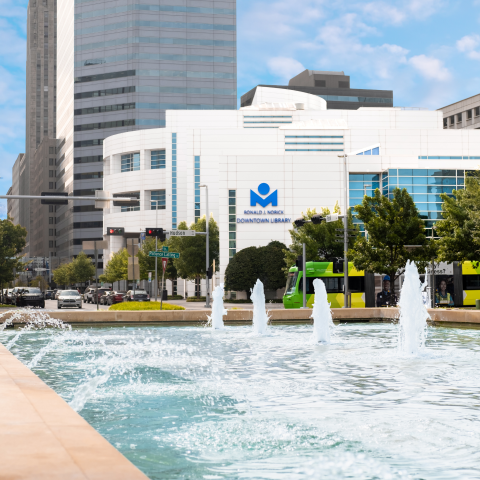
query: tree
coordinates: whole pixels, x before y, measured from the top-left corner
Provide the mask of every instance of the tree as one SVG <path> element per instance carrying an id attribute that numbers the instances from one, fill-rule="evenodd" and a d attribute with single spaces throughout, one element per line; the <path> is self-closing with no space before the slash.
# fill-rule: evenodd
<path id="1" fill-rule="evenodd" d="M 284 271 L 287 272 L 290 267 L 295 264 L 296 258 L 303 254 L 303 243 L 306 243 L 306 261 L 325 261 L 333 257 L 344 257 L 344 244 L 335 241 L 337 235 L 342 233 L 335 230 L 339 229 L 343 229 L 343 220 L 339 219 L 338 221 L 326 223 L 325 221 L 317 225 L 310 223 L 305 224 L 303 227 L 293 229 L 289 231 L 293 242 L 285 253 L 285 262 Z M 317 214 L 316 209 L 307 209 L 306 213 L 302 215 L 305 220 L 310 220 L 313 215 Z M 354 229 L 355 227 L 351 213 L 349 211 L 348 226 L 349 229 Z M 321 208 L 320 213 L 323 217 L 331 213 L 328 208 Z M 342 213 L 337 203 L 332 213 Z M 349 238 L 349 247 L 353 246 L 354 240 Z"/>
<path id="2" fill-rule="evenodd" d="M 441 194 L 443 202 L 442 209 L 443 220 L 439 222 L 435 225 L 435 231 L 441 238 L 437 241 L 438 249 L 438 260 L 447 262 L 460 261 L 472 261 L 477 267 L 480 256 L 480 175 L 478 171 L 465 177 L 465 189 L 453 190 L 453 197 L 446 194 Z"/>
<path id="3" fill-rule="evenodd" d="M 261 260 L 259 256 L 259 249 L 256 247 L 248 247 L 237 252 L 234 257 L 230 260 L 225 272 L 225 290 L 241 291 L 245 291 L 249 300 L 250 298 L 250 290 L 255 284 L 260 275 L 260 270 Z"/>
<path id="4" fill-rule="evenodd" d="M 54 282 L 58 285 L 63 285 L 64 288 L 74 282 L 72 267 L 72 263 L 63 263 L 53 271 L 53 278 Z"/>
<path id="5" fill-rule="evenodd" d="M 150 257 L 148 252 L 156 250 L 156 238 L 148 238 L 143 244 L 141 249 L 139 251 L 138 256 L 140 268 L 140 273 L 141 279 L 148 280 L 148 272 L 154 272 L 155 268 L 155 257 Z M 169 258 L 165 274 L 165 278 L 171 280 L 172 282 L 177 278 L 178 274 L 173 261 Z M 162 264 L 161 259 L 157 259 L 157 264 L 158 280 L 161 279 L 162 273 Z M 158 251 L 164 246 L 170 246 L 169 240 L 162 242 L 158 242 Z M 152 278 L 154 278 L 154 274 L 152 274 Z"/>
<path id="6" fill-rule="evenodd" d="M 82 251 L 78 255 L 73 261 L 71 266 L 72 274 L 72 283 L 82 283 L 90 280 L 96 275 L 95 266 L 90 258 Z"/>
<path id="7" fill-rule="evenodd" d="M 412 198 L 405 189 L 397 189 L 393 190 L 393 199 L 391 200 L 386 196 L 382 196 L 378 188 L 373 197 L 365 196 L 361 205 L 356 205 L 357 218 L 364 222 L 365 229 L 368 233 L 368 237 L 357 237 L 353 248 L 348 251 L 349 260 L 353 262 L 356 269 L 390 276 L 393 288 L 395 280 L 403 273 L 408 260 L 414 260 L 420 271 L 424 270 L 436 254 L 435 242 L 427 239 L 424 224 L 420 217 L 419 212 Z M 406 249 L 407 245 L 421 246 L 414 249 Z"/>
<path id="8" fill-rule="evenodd" d="M 284 254 L 286 246 L 279 241 L 274 241 L 263 247 L 249 247 L 239 251 L 230 261 L 226 269 L 225 276 L 226 290 L 245 291 L 249 300 L 250 296 L 251 290 L 259 278 L 267 289 L 272 290 L 276 290 L 285 286 L 286 280 L 286 276 L 283 269 L 284 265 Z"/>
<path id="9" fill-rule="evenodd" d="M 37 287 L 38 287 L 43 291 L 45 291 L 47 288 L 48 290 L 48 283 L 44 277 L 42 276 L 37 276 L 31 281 L 31 285 Z"/>
<path id="10" fill-rule="evenodd" d="M 206 235 L 198 235 L 191 237 L 174 237 L 170 238 L 169 245 L 171 251 L 180 253 L 180 258 L 174 260 L 173 264 L 177 271 L 180 278 L 189 279 L 195 279 L 197 286 L 197 296 L 200 296 L 199 287 L 200 278 L 206 278 Z M 210 266 L 215 258 L 216 272 L 219 268 L 219 231 L 218 226 L 213 217 L 209 218 L 209 254 Z M 206 232 L 206 217 L 204 216 L 195 223 L 191 225 L 189 229 L 199 232 Z M 186 222 L 181 222 L 178 226 L 178 230 L 188 230 Z"/>
<path id="11" fill-rule="evenodd" d="M 18 257 L 26 245 L 27 230 L 19 225 L 14 225 L 9 217 L 6 219 L 0 221 L 0 288 L 3 293 L 3 285 L 16 279 L 15 276 L 14 270 L 20 270 L 24 266 Z"/>
<path id="12" fill-rule="evenodd" d="M 104 273 L 99 277 L 100 281 L 108 283 L 113 283 L 122 280 L 127 280 L 128 272 L 128 260 L 129 256 L 126 247 L 124 249 L 114 253 L 104 268 Z"/>

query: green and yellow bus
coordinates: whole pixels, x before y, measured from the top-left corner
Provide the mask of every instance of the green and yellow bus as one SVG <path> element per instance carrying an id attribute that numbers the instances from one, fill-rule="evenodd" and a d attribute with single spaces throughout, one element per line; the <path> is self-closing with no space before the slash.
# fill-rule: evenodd
<path id="1" fill-rule="evenodd" d="M 453 274 L 439 269 L 435 275 L 435 292 L 437 293 L 442 290 L 450 294 L 456 307 L 467 306 L 475 306 L 476 300 L 480 298 L 480 262 L 477 268 L 470 262 L 453 262 Z M 307 307 L 313 307 L 314 299 L 313 279 L 320 278 L 325 283 L 328 299 L 332 308 L 339 308 L 344 306 L 344 273 L 334 273 L 334 262 L 306 262 L 306 293 Z M 374 307 L 376 303 L 375 286 L 375 275 L 354 269 L 353 264 L 349 263 L 349 292 L 351 296 L 351 306 L 359 308 Z M 301 308 L 303 304 L 303 272 L 299 272 L 297 267 L 291 267 L 288 274 L 286 289 L 283 298 L 284 308 Z"/>
<path id="2" fill-rule="evenodd" d="M 315 278 L 320 278 L 325 283 L 328 299 L 332 308 L 339 308 L 344 306 L 344 273 L 333 273 L 334 266 L 333 262 L 306 262 L 306 293 L 307 307 L 312 307 L 314 302 L 314 291 L 313 282 Z M 366 279 L 364 271 L 357 271 L 350 262 L 348 266 L 349 286 L 349 293 L 351 293 L 351 306 L 363 308 L 367 306 L 373 306 L 370 301 L 374 301 L 374 292 L 375 288 L 373 275 L 368 275 Z M 301 308 L 303 303 L 303 281 L 304 277 L 303 272 L 299 272 L 297 267 L 292 267 L 289 271 L 287 280 L 286 289 L 283 298 L 284 307 L 288 309 L 293 308 Z M 366 297 L 366 286 L 368 292 Z"/>

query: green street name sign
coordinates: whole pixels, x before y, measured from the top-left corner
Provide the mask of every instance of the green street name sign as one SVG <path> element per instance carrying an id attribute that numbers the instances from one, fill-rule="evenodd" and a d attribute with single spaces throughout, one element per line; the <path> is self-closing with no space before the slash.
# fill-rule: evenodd
<path id="1" fill-rule="evenodd" d="M 180 254 L 178 253 L 164 252 L 160 251 L 156 252 L 154 251 L 150 251 L 149 253 L 149 257 L 166 258 L 178 259 L 180 258 Z"/>

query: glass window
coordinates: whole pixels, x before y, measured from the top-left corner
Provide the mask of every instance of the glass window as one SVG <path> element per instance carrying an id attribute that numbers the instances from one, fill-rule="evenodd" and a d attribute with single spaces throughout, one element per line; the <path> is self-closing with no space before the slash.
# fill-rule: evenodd
<path id="1" fill-rule="evenodd" d="M 151 154 L 151 169 L 162 169 L 166 168 L 166 155 L 165 150 L 161 150 L 157 151 L 152 151 Z"/>
<path id="2" fill-rule="evenodd" d="M 230 206 L 229 209 L 229 214 L 236 214 L 236 207 L 232 206 Z"/>
<path id="3" fill-rule="evenodd" d="M 133 153 L 129 154 L 123 155 L 121 157 L 121 172 L 127 172 L 136 171 L 140 170 L 140 153 Z"/>
<path id="4" fill-rule="evenodd" d="M 456 170 L 443 170 L 429 169 L 428 171 L 428 175 L 431 176 L 440 176 L 455 177 L 456 175 Z"/>
<path id="5" fill-rule="evenodd" d="M 377 148 L 373 148 L 372 151 L 372 155 L 379 155 L 379 147 L 375 147 Z"/>
<path id="6" fill-rule="evenodd" d="M 113 206 L 121 206 L 121 212 L 123 213 L 127 212 L 140 211 L 140 205 L 136 206 L 128 206 L 116 205 L 116 202 L 114 202 Z M 114 194 L 114 196 L 129 197 L 136 198 L 140 199 L 140 192 L 127 192 L 129 193 Z"/>
<path id="7" fill-rule="evenodd" d="M 166 208 L 166 193 L 165 189 L 161 189 L 163 190 L 151 191 L 151 210 L 165 210 Z"/>
<path id="8" fill-rule="evenodd" d="M 412 176 L 413 174 L 413 170 L 411 169 L 399 169 L 398 171 L 398 175 L 401 176 Z"/>
<path id="9" fill-rule="evenodd" d="M 463 275 L 463 289 L 466 290 L 480 290 L 480 275 Z"/>
<path id="10" fill-rule="evenodd" d="M 398 170 L 396 169 L 390 169 L 388 172 L 390 176 L 397 176 Z"/>

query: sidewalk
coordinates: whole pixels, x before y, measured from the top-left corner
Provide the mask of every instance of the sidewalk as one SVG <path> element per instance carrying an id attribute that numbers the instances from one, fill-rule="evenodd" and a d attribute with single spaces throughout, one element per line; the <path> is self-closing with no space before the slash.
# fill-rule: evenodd
<path id="1" fill-rule="evenodd" d="M 199 302 L 188 302 L 185 300 L 168 300 L 166 303 L 172 304 L 184 307 L 188 310 L 210 310 L 205 307 L 205 301 Z M 253 310 L 253 304 L 245 303 L 229 303 L 225 302 L 224 307 L 228 310 Z M 284 309 L 283 303 L 268 303 L 268 300 L 266 303 L 266 309 L 269 310 Z"/>

